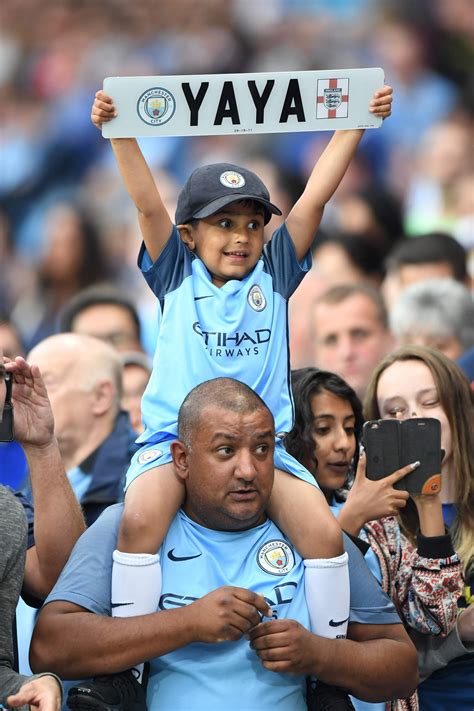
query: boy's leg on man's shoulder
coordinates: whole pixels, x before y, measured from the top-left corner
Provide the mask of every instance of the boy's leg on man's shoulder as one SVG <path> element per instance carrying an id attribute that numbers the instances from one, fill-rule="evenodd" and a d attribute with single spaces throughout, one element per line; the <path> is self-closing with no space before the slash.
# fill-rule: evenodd
<path id="1" fill-rule="evenodd" d="M 342 540 L 342 531 L 315 479 L 307 469 L 284 449 L 283 444 L 277 443 L 275 450 L 275 479 L 268 514 L 288 537 L 303 558 L 324 558 L 338 556 L 344 552 Z"/>
<path id="2" fill-rule="evenodd" d="M 184 500 L 184 486 L 176 475 L 170 452 L 171 439 L 159 444 L 151 444 L 141 448 L 134 456 L 127 473 L 125 502 L 118 540 L 118 550 L 130 553 L 156 553 L 162 543 L 172 521 Z"/>
<path id="3" fill-rule="evenodd" d="M 342 531 L 325 498 L 310 473 L 278 444 L 276 448 L 275 465 L 286 469 L 276 469 L 274 485 L 268 513 L 293 544 L 303 558 L 305 567 L 305 595 L 309 611 L 312 631 L 319 635 L 331 638 L 345 637 L 348 626 L 350 594 L 347 555 L 343 547 Z"/>

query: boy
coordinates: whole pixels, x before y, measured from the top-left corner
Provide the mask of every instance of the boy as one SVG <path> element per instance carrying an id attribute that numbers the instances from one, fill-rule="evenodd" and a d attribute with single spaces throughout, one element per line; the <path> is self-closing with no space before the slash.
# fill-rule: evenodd
<path id="1" fill-rule="evenodd" d="M 281 214 L 261 180 L 252 172 L 231 164 L 208 165 L 193 172 L 179 195 L 174 226 L 135 139 L 110 139 L 123 180 L 136 207 L 144 243 L 140 251 L 139 264 L 161 307 L 161 319 L 152 375 L 142 402 L 145 430 L 137 441 L 143 445 L 132 461 L 127 477 L 125 504 L 112 575 L 112 608 L 115 616 L 143 615 L 157 610 L 160 601 L 161 577 L 158 550 L 183 499 L 183 490 L 175 475 L 169 445 L 177 436 L 177 414 L 184 397 L 198 383 L 221 376 L 232 377 L 249 385 L 262 397 L 274 415 L 278 439 L 275 449 L 275 479 L 268 513 L 289 538 L 306 562 L 305 586 L 313 633 L 329 637 L 345 636 L 349 605 L 347 555 L 343 552 L 341 532 L 312 476 L 284 450 L 282 439 L 292 426 L 292 402 L 289 387 L 289 360 L 287 336 L 287 301 L 311 265 L 309 250 L 326 205 L 341 180 L 363 134 L 363 130 L 337 131 L 312 172 L 304 191 L 284 223 L 264 248 L 264 227 L 273 214 Z M 252 468 L 245 461 L 235 467 L 235 487 L 229 493 L 238 519 L 240 508 L 254 496 Z M 117 115 L 112 99 L 99 90 L 90 117 L 97 128 Z M 369 110 L 384 118 L 391 113 L 392 89 L 387 86 L 375 93 Z M 86 693 L 113 700 L 119 697 L 118 687 L 124 682 L 110 677 L 108 690 L 102 681 Z M 276 555 L 258 563 L 277 577 L 288 562 Z M 168 551 L 171 560 L 185 561 L 187 551 Z M 232 456 L 231 446 L 220 453 L 223 458 Z"/>

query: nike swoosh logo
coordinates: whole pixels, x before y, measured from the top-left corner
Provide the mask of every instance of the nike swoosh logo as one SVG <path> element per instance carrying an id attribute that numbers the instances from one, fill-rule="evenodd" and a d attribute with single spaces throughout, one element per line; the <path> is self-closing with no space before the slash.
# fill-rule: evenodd
<path id="1" fill-rule="evenodd" d="M 135 603 L 131 602 L 126 602 L 122 603 L 111 603 L 111 607 L 112 609 L 123 606 L 133 605 Z"/>
<path id="2" fill-rule="evenodd" d="M 333 627 L 337 627 L 340 626 L 349 620 L 349 617 L 340 621 L 335 621 L 331 619 L 329 622 L 329 626 Z"/>
<path id="3" fill-rule="evenodd" d="M 214 296 L 212 295 L 204 295 L 206 296 L 202 296 L 194 297 L 195 302 L 196 301 L 208 298 L 212 298 Z"/>
<path id="4" fill-rule="evenodd" d="M 180 556 L 175 556 L 173 552 L 174 548 L 169 551 L 167 555 L 170 560 L 172 561 L 179 562 L 194 559 L 201 556 L 202 552 L 196 555 L 179 557 Z"/>

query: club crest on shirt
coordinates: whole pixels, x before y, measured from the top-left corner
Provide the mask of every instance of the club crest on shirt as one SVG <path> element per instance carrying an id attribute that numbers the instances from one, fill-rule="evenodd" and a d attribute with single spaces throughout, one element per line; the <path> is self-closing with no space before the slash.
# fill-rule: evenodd
<path id="1" fill-rule="evenodd" d="M 145 464 L 155 460 L 159 458 L 163 454 L 162 450 L 158 449 L 149 449 L 139 454 L 137 459 L 137 463 L 141 465 L 141 464 Z"/>
<path id="2" fill-rule="evenodd" d="M 235 171 L 226 171 L 220 175 L 220 181 L 223 186 L 231 188 L 239 188 L 244 186 L 246 182 L 244 177 L 239 173 Z"/>
<path id="3" fill-rule="evenodd" d="M 262 311 L 266 306 L 266 301 L 265 297 L 263 293 L 258 285 L 253 285 L 249 291 L 247 298 L 247 300 L 251 308 L 258 312 Z"/>
<path id="4" fill-rule="evenodd" d="M 257 552 L 257 561 L 260 568 L 266 572 L 278 576 L 282 576 L 288 573 L 293 568 L 295 563 L 293 551 L 287 543 L 282 540 L 273 540 L 264 544 Z"/>

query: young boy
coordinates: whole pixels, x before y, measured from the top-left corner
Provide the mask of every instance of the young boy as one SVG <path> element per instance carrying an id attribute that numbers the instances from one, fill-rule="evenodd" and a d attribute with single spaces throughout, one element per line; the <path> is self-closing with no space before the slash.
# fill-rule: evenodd
<path id="1" fill-rule="evenodd" d="M 289 383 L 287 301 L 311 265 L 309 250 L 327 202 L 343 178 L 364 130 L 337 131 L 318 161 L 299 200 L 265 247 L 264 227 L 273 214 L 281 215 L 261 180 L 249 170 L 230 164 L 207 165 L 192 172 L 178 198 L 175 226 L 166 211 L 150 171 L 134 138 L 110 140 L 123 180 L 136 207 L 144 242 L 138 263 L 161 306 L 161 320 L 151 380 L 141 403 L 145 430 L 138 440 L 142 445 L 132 461 L 127 477 L 125 504 L 112 575 L 112 607 L 114 616 L 142 615 L 158 610 L 161 591 L 161 568 L 157 552 L 183 499 L 183 490 L 176 477 L 170 454 L 170 442 L 177 438 L 177 414 L 184 397 L 198 383 L 224 375 L 245 382 L 263 398 L 274 415 L 278 439 L 275 449 L 275 482 L 268 512 L 306 561 L 305 587 L 313 632 L 327 637 L 346 636 L 349 602 L 347 555 L 343 552 L 341 532 L 312 476 L 284 450 L 283 437 L 292 427 L 293 414 Z M 112 99 L 99 90 L 90 116 L 97 129 L 117 115 Z M 236 513 L 252 495 L 252 472 L 236 471 L 237 491 L 230 493 Z M 392 89 L 386 86 L 374 94 L 369 111 L 384 118 L 391 114 Z M 276 575 L 283 561 L 274 559 L 262 563 Z M 187 551 L 168 551 L 168 557 L 178 561 Z M 230 446 L 221 456 L 233 456 Z M 102 685 L 96 694 L 108 695 Z"/>

